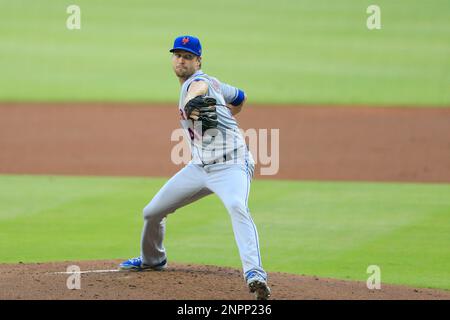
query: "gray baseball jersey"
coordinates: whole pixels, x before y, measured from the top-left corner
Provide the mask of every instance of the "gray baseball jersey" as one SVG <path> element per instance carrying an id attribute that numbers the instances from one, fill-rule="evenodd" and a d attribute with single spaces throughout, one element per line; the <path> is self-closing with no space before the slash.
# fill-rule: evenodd
<path id="1" fill-rule="evenodd" d="M 246 161 L 250 163 L 254 163 L 253 159 L 246 145 L 238 125 L 227 104 L 238 105 L 244 100 L 244 92 L 241 90 L 232 86 L 221 82 L 217 79 L 206 74 L 199 70 L 185 81 L 181 88 L 179 103 L 179 108 L 182 119 L 181 122 L 182 127 L 186 130 L 191 142 L 192 159 L 194 163 L 201 164 L 209 164 L 223 162 L 229 162 L 242 163 Z M 215 98 L 217 102 L 216 106 L 218 121 L 218 132 L 213 135 L 206 134 L 202 136 L 196 129 L 196 124 L 191 120 L 186 119 L 184 108 L 184 103 L 189 87 L 195 81 L 205 81 L 208 85 L 208 91 L 206 95 Z"/>

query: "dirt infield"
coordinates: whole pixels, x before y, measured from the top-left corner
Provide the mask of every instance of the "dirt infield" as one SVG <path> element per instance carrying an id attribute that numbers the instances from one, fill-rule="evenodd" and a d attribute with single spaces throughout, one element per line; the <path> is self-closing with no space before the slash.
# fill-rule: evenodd
<path id="1" fill-rule="evenodd" d="M 207 266 L 172 264 L 163 272 L 106 272 L 81 274 L 80 290 L 69 290 L 66 285 L 69 274 L 55 274 L 55 272 L 65 272 L 68 266 L 76 264 L 84 271 L 91 270 L 116 270 L 119 261 L 85 261 L 44 264 L 22 264 L 16 265 L 0 264 L 0 299 L 135 299 L 158 299 L 162 300 L 173 299 L 211 300 L 215 299 L 232 300 L 245 300 L 254 299 L 253 295 L 248 292 L 240 271 L 235 269 L 213 266 Z M 299 276 L 281 273 L 269 273 L 273 299 L 303 300 L 324 299 L 424 299 L 450 299 L 450 292 L 446 291 L 426 289 L 416 289 L 402 286 L 382 285 L 381 290 L 369 290 L 364 282 L 346 281 L 305 276 Z"/>
<path id="2" fill-rule="evenodd" d="M 429 182 L 450 182 L 450 108 L 425 108 L 307 107 L 276 107 L 262 106 L 254 107 L 250 105 L 237 117 L 242 128 L 271 129 L 280 128 L 280 169 L 277 175 L 262 177 L 282 179 L 382 181 Z M 107 175 L 148 176 L 170 176 L 181 167 L 171 163 L 170 150 L 177 142 L 170 142 L 171 131 L 179 127 L 177 107 L 139 104 L 16 104 L 0 104 L 0 173 Z"/>

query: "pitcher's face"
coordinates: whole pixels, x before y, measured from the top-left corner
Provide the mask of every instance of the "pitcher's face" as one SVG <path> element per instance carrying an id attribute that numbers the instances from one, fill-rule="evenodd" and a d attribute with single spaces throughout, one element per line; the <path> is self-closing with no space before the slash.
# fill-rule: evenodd
<path id="1" fill-rule="evenodd" d="M 174 50 L 172 58 L 172 63 L 173 69 L 177 77 L 185 79 L 189 78 L 193 74 L 200 69 L 201 57 L 195 55 L 189 52 L 181 50 Z"/>

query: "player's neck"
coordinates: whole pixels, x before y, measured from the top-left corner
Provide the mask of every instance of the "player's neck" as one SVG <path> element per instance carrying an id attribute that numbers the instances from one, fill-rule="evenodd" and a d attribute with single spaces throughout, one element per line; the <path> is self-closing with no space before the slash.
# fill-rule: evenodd
<path id="1" fill-rule="evenodd" d="M 194 70 L 196 71 L 190 75 L 183 77 L 178 77 L 180 84 L 181 85 L 185 84 L 183 83 L 185 82 L 191 77 L 195 74 L 199 72 L 202 69 L 196 69 L 198 70 Z"/>
<path id="2" fill-rule="evenodd" d="M 184 77 L 178 77 L 180 84 L 181 85 L 183 85 L 189 77 L 188 78 Z"/>

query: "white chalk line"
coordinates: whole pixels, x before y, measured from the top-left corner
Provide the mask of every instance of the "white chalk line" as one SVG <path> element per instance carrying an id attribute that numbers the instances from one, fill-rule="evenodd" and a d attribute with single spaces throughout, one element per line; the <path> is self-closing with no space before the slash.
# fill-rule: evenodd
<path id="1" fill-rule="evenodd" d="M 82 271 L 64 272 L 50 272 L 50 274 L 78 274 L 95 273 L 103 273 L 122 272 L 128 272 L 127 270 L 111 269 L 109 270 L 90 270 Z"/>

